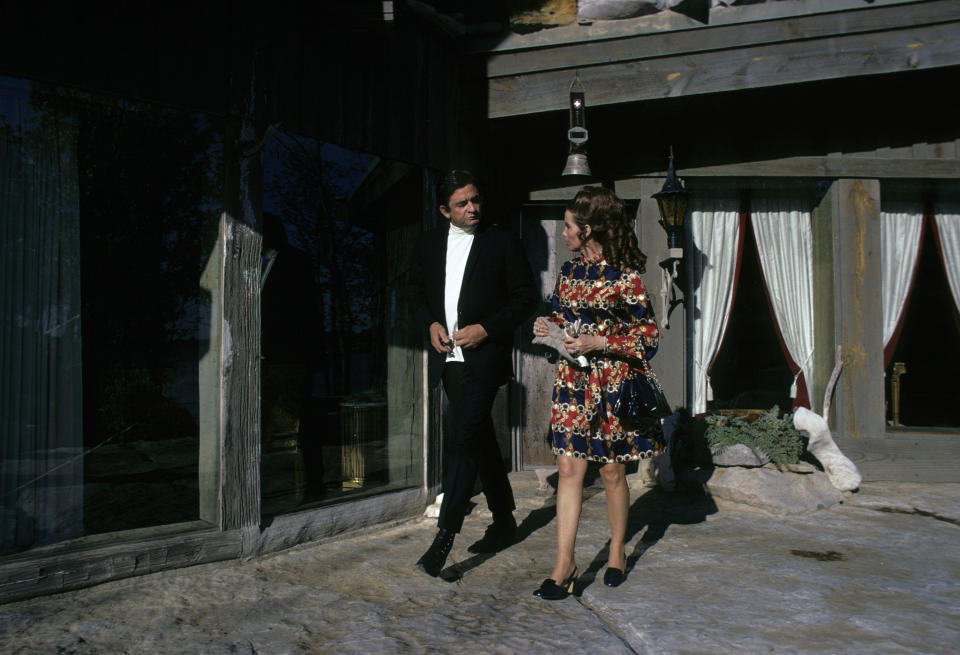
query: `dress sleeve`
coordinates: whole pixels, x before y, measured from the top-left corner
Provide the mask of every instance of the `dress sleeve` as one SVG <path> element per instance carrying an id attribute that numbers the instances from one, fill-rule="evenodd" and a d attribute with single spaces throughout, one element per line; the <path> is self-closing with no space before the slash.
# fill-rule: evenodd
<path id="1" fill-rule="evenodd" d="M 652 307 L 639 274 L 632 270 L 623 275 L 620 281 L 621 287 L 621 294 L 616 313 L 619 320 L 619 332 L 607 335 L 607 351 L 621 356 L 650 359 L 656 352 L 659 341 L 659 331 L 653 315 Z"/>
<path id="2" fill-rule="evenodd" d="M 569 296 L 570 290 L 570 286 L 568 278 L 571 266 L 569 262 L 565 262 L 562 266 L 557 278 L 554 291 L 551 300 L 551 316 L 544 318 L 562 327 L 565 321 L 564 310 L 561 300 L 564 294 Z"/>

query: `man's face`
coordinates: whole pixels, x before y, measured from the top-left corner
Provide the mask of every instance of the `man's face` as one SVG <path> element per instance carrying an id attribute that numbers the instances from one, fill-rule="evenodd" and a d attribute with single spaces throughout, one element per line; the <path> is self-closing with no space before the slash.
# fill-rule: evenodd
<path id="1" fill-rule="evenodd" d="M 468 184 L 454 191 L 449 200 L 449 204 L 440 206 L 441 213 L 454 225 L 462 229 L 471 229 L 479 223 L 481 214 L 481 199 L 477 188 L 472 184 Z"/>

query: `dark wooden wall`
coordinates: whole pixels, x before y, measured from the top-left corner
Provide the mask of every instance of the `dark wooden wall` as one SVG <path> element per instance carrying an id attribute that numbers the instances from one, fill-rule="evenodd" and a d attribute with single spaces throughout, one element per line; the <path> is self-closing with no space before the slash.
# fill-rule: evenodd
<path id="1" fill-rule="evenodd" d="M 151 11 L 120 3 L 24 2 L 1 0 L 0 15 L 0 74 L 46 81 L 223 115 L 231 112 L 231 86 L 238 84 L 236 61 L 258 59 L 255 103 L 264 105 L 260 118 L 283 129 L 394 159 L 443 169 L 463 153 L 460 107 L 481 107 L 464 96 L 460 83 L 461 69 L 454 41 L 426 25 L 414 13 L 398 11 L 392 22 L 384 21 L 381 1 L 248 3 L 217 0 L 187 5 L 158 5 Z"/>
<path id="2" fill-rule="evenodd" d="M 82 552 L 70 543 L 41 559 L 28 552 L 0 563 L 0 602 L 80 587 L 112 579 L 221 559 L 251 556 L 311 539 L 420 512 L 437 485 L 435 464 L 423 486 L 338 506 L 283 517 L 269 526 L 261 526 L 259 478 L 260 438 L 260 277 L 262 165 L 259 153 L 271 126 L 436 171 L 469 153 L 470 129 L 463 129 L 459 106 L 473 106 L 459 89 L 461 70 L 453 41 L 421 25 L 413 14 L 385 23 L 380 2 L 250 3 L 213 0 L 188 6 L 159 5 L 150 9 L 121 3 L 19 2 L 0 0 L 0 74 L 143 100 L 224 117 L 224 192 L 218 256 L 207 283 L 221 286 L 224 294 L 213 315 L 221 361 L 205 374 L 215 384 L 209 409 L 220 417 L 201 449 L 202 522 L 144 530 L 116 543 L 105 538 Z"/>

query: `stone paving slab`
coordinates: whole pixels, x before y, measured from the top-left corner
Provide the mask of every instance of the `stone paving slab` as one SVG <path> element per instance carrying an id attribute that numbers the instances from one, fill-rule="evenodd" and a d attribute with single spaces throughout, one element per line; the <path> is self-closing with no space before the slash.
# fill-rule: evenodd
<path id="1" fill-rule="evenodd" d="M 93 588 L 0 605 L 0 651 L 4 653 L 178 653 L 536 653 L 557 651 L 607 653 L 954 653 L 960 637 L 960 485 L 867 484 L 841 504 L 801 516 L 778 517 L 747 506 L 719 503 L 704 496 L 664 492 L 632 480 L 627 582 L 615 590 L 601 584 L 608 534 L 602 487 L 587 487 L 577 550 L 581 574 L 577 597 L 549 603 L 531 595 L 552 567 L 555 543 L 553 489 L 542 489 L 534 472 L 513 474 L 522 541 L 496 556 L 472 556 L 465 548 L 481 535 L 490 517 L 480 498 L 454 547 L 447 573 L 460 573 L 458 583 L 429 578 L 412 567 L 435 533 L 435 520 L 422 518 L 325 543 L 305 545 L 251 561 L 214 563 L 103 584 Z"/>
<path id="2" fill-rule="evenodd" d="M 601 616 L 615 617 L 627 642 L 638 653 L 854 653 L 871 654 L 928 653 L 957 653 L 960 634 L 960 527 L 927 517 L 886 512 L 845 504 L 801 517 L 771 517 L 757 512 L 720 510 L 699 524 L 669 524 L 662 538 L 647 548 L 630 574 L 631 590 L 623 594 L 594 585 L 585 593 L 583 601 Z M 644 599 L 635 589 L 645 586 Z"/>

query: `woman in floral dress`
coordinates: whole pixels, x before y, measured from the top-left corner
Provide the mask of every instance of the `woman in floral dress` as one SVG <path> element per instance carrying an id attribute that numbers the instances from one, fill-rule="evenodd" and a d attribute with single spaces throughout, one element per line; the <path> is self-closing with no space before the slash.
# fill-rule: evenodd
<path id="1" fill-rule="evenodd" d="M 624 581 L 626 568 L 625 537 L 629 500 L 625 471 L 627 462 L 654 456 L 662 450 L 662 435 L 658 427 L 625 428 L 611 410 L 628 375 L 642 375 L 641 358 L 650 358 L 656 350 L 659 336 L 652 308 L 639 275 L 645 270 L 645 256 L 639 249 L 631 222 L 625 214 L 623 201 L 606 188 L 590 186 L 581 189 L 565 211 L 563 236 L 569 249 L 580 255 L 562 266 L 552 301 L 552 316 L 535 320 L 533 331 L 536 336 L 548 335 L 547 319 L 568 331 L 564 346 L 573 357 L 585 356 L 588 366 L 560 358 L 553 394 L 551 422 L 553 449 L 558 462 L 557 519 L 558 548 L 554 571 L 533 594 L 551 600 L 566 597 L 572 590 L 577 574 L 574 551 L 582 500 L 583 481 L 589 461 L 598 463 L 606 492 L 607 510 L 611 531 L 608 563 L 603 582 L 613 588 Z M 568 333 L 579 327 L 577 337 Z"/>

